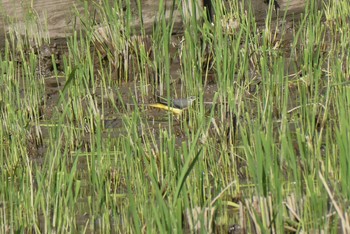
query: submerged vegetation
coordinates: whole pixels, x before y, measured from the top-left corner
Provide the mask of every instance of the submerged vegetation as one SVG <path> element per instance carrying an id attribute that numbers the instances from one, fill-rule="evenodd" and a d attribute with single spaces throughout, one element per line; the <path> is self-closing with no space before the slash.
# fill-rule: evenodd
<path id="1" fill-rule="evenodd" d="M 132 25 L 134 12 L 141 12 L 141 0 L 132 8 L 130 1 L 114 1 L 113 5 L 103 1 L 94 4 L 96 11 L 79 15 L 85 28 L 68 37 L 65 45 L 48 46 L 39 38 L 19 38 L 15 32 L 10 32 L 0 57 L 1 170 L 0 207 L 1 232 L 57 232 L 178 233 L 194 231 L 224 233 L 349 233 L 350 160 L 349 77 L 350 10 L 347 0 L 331 1 L 318 5 L 313 1 L 306 1 L 305 13 L 292 17 L 275 10 L 274 4 L 270 1 L 265 22 L 258 26 L 248 3 L 245 7 L 235 1 L 212 0 L 214 15 L 210 17 L 204 13 L 200 20 L 186 15 L 179 1 L 175 8 L 181 10 L 184 23 L 181 34 L 174 34 L 172 17 L 167 17 L 161 0 L 151 35 L 147 35 L 142 23 L 136 30 Z M 159 94 L 170 103 L 172 98 L 196 97 L 194 104 L 178 114 L 153 108 Z"/>

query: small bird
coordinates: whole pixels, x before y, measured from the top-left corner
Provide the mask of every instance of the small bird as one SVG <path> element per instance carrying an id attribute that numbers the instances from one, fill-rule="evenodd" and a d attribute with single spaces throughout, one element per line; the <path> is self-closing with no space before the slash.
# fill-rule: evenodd
<path id="1" fill-rule="evenodd" d="M 173 107 L 181 109 L 184 109 L 190 107 L 196 99 L 196 97 L 195 96 L 191 96 L 187 98 L 177 99 L 171 99 L 170 102 L 170 106 Z M 168 101 L 167 99 L 163 97 L 157 96 L 159 102 L 163 104 L 168 105 Z"/>
<path id="2" fill-rule="evenodd" d="M 183 110 L 188 108 L 193 105 L 193 103 L 196 99 L 197 98 L 193 96 L 187 97 L 189 98 L 177 99 L 170 99 L 170 103 L 166 98 L 158 96 L 157 95 L 158 101 L 158 103 L 153 104 L 149 104 L 149 106 L 161 109 L 170 111 L 175 114 L 178 115 L 180 115 L 183 111 Z"/>

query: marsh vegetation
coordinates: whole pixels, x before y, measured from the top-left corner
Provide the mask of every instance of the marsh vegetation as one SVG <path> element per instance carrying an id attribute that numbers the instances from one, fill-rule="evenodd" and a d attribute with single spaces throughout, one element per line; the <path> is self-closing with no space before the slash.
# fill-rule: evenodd
<path id="1" fill-rule="evenodd" d="M 183 15 L 183 31 L 174 34 L 172 21 L 165 18 L 161 3 L 152 33 L 147 35 L 140 21 L 139 29 L 131 28 L 132 14 L 129 1 L 117 1 L 112 5 L 106 1 L 94 3 L 97 10 L 92 13 L 78 14 L 84 24 L 84 30 L 76 32 L 63 43 L 54 44 L 50 39 L 18 37 L 15 32 L 9 33 L 0 57 L 0 110 L 1 118 L 0 177 L 0 212 L 1 232 L 26 232 L 175 233 L 199 232 L 232 233 L 349 233 L 350 156 L 350 99 L 349 76 L 350 9 L 346 0 L 332 1 L 319 6 L 313 1 L 306 1 L 304 14 L 293 17 L 278 13 L 271 1 L 264 24 L 257 24 L 253 14 L 236 1 L 226 2 L 215 0 L 212 6 L 212 23 L 204 12 L 200 19 Z M 195 96 L 196 101 L 179 115 L 149 106 L 157 101 L 158 94 L 168 99 Z"/>

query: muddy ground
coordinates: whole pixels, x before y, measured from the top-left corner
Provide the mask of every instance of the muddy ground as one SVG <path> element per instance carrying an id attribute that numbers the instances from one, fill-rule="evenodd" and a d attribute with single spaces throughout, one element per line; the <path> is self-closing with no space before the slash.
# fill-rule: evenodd
<path id="1" fill-rule="evenodd" d="M 157 102 L 157 95 L 161 95 L 166 96 L 166 90 L 160 90 L 156 88 L 157 76 L 159 76 L 156 71 L 151 68 L 145 70 L 149 82 L 147 87 L 142 87 L 137 78 L 140 72 L 130 67 L 135 68 L 136 57 L 131 50 L 128 61 L 130 69 L 127 73 L 127 81 L 125 81 L 125 70 L 119 67 L 115 67 L 110 78 L 114 86 L 108 87 L 110 92 L 108 96 L 104 96 L 98 91 L 92 94 L 101 112 L 103 107 L 103 128 L 105 132 L 104 136 L 109 138 L 114 137 L 116 138 L 126 134 L 123 124 L 121 114 L 124 113 L 129 113 L 135 109 L 135 103 L 140 109 L 145 111 L 145 118 L 148 123 L 149 131 L 156 133 L 162 130 L 163 126 L 165 130 L 168 126 L 168 113 L 159 109 L 148 107 L 147 104 L 153 103 Z M 40 110 L 42 123 L 45 123 L 54 121 L 59 110 L 57 106 L 60 99 L 60 94 L 63 90 L 66 84 L 66 76 L 63 72 L 63 58 L 68 55 L 67 41 L 63 39 L 52 40 L 50 44 L 45 44 L 34 50 L 38 57 L 39 61 L 37 69 L 38 78 L 43 80 L 45 88 L 45 93 Z M 181 72 L 180 56 L 183 37 L 182 33 L 177 33 L 172 36 L 170 45 L 171 61 L 170 67 L 171 87 L 171 95 L 174 97 L 182 97 L 184 87 Z M 298 76 L 298 65 L 294 58 L 290 58 L 290 44 L 293 40 L 293 32 L 297 31 L 298 25 L 294 18 L 290 18 L 282 23 L 286 30 L 282 40 L 282 36 L 276 31 L 276 36 L 273 42 L 278 50 L 285 54 L 286 58 L 286 67 L 289 76 Z M 209 59 L 207 64 L 203 65 L 203 84 L 205 88 L 204 99 L 205 105 L 209 113 L 213 105 L 213 99 L 215 94 L 218 90 L 215 68 Z M 40 139 L 34 140 L 36 137 L 30 137 L 33 141 L 29 146 L 31 154 L 33 158 L 41 158 L 45 153 L 45 147 L 44 140 L 47 136 L 47 129 L 40 127 Z M 252 61 L 249 68 L 250 74 L 251 86 L 246 94 L 247 103 L 254 96 L 258 86 L 261 82 L 261 78 L 257 70 L 257 65 Z M 91 52 L 95 54 L 95 78 L 97 83 L 100 82 L 99 74 L 100 64 L 97 54 L 100 45 L 91 43 Z M 181 121 L 174 121 L 174 132 L 176 133 L 178 146 L 185 140 L 185 135 L 181 129 Z M 76 148 L 84 151 L 89 149 L 89 133 L 87 130 L 86 138 L 76 139 Z M 151 36 L 143 37 L 136 37 L 137 43 L 142 43 L 148 48 L 150 59 L 154 56 L 151 46 Z M 271 28 L 275 31 L 282 29 L 282 24 L 274 21 Z M 51 56 L 55 57 L 58 76 L 56 77 L 54 73 L 54 67 Z M 140 95 L 140 88 L 148 90 L 149 95 L 145 97 Z M 217 124 L 222 123 L 223 119 L 216 119 Z M 260 25 L 259 30 L 264 30 L 264 25 Z M 106 56 L 104 63 L 109 62 Z M 212 56 L 208 50 L 208 57 Z M 120 113 L 116 114 L 116 107 Z M 292 98 L 294 92 L 290 92 Z M 111 103 L 111 97 L 115 101 Z M 38 129 L 32 131 L 38 133 Z M 275 114 L 278 115 L 278 109 Z"/>

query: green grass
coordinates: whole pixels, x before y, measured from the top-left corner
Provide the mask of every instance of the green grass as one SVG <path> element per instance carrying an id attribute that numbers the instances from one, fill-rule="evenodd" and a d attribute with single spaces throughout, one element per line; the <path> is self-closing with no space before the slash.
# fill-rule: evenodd
<path id="1" fill-rule="evenodd" d="M 35 48 L 44 42 L 38 37 L 32 40 L 33 34 L 18 40 L 14 30 L 10 32 L 0 57 L 0 113 L 2 118 L 0 157 L 0 214 L 1 232 L 49 232 L 186 233 L 199 227 L 202 232 L 226 232 L 235 225 L 247 233 L 324 232 L 328 233 L 349 232 L 350 165 L 349 160 L 349 69 L 349 8 L 345 1 L 326 3 L 320 7 L 312 1 L 307 1 L 305 13 L 292 20 L 281 14 L 274 20 L 276 14 L 271 4 L 263 26 L 258 26 L 247 2 L 246 9 L 233 2 L 228 9 L 221 1 L 214 1 L 215 21 L 212 25 L 205 18 L 198 20 L 194 17 L 184 20 L 183 34 L 172 36 L 174 23 L 164 17 L 164 4 L 160 4 L 152 35 L 145 36 L 146 30 L 141 23 L 139 31 L 132 26 L 134 15 L 142 12 L 141 0 L 134 6 L 128 1 L 116 1 L 112 6 L 103 1 L 94 5 L 97 11 L 77 15 L 82 21 L 85 29 L 67 37 L 67 51 L 59 57 L 52 54 L 54 68 L 50 77 L 41 76 L 37 71 L 43 60 Z M 196 104 L 179 117 L 157 111 L 147 106 L 159 91 L 165 98 L 198 96 Z M 55 93 L 46 83 L 53 80 L 58 82 Z M 115 128 L 106 127 L 110 119 L 114 120 Z M 177 60 L 179 73 L 174 73 L 172 69 Z M 96 30 L 103 26 L 104 36 Z M 175 8 L 183 9 L 177 1 Z"/>

